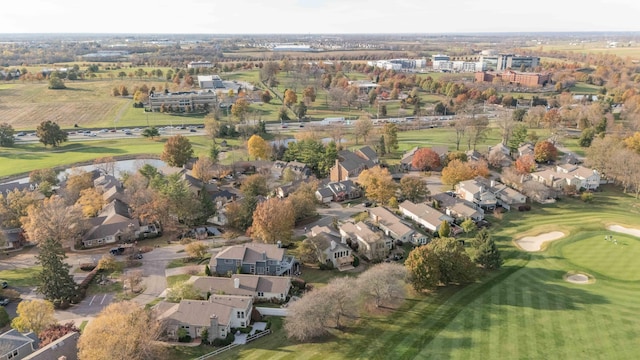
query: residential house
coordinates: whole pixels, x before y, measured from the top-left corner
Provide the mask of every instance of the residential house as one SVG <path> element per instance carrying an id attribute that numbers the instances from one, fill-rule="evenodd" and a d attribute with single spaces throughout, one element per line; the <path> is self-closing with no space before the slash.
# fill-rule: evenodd
<path id="1" fill-rule="evenodd" d="M 275 191 L 276 192 L 276 196 L 280 198 L 284 198 L 295 191 L 300 185 L 304 181 L 300 180 L 296 180 L 296 181 L 286 183 L 277 187 Z"/>
<path id="2" fill-rule="evenodd" d="M 218 274 L 236 273 L 266 275 L 290 275 L 292 271 L 295 260 L 294 256 L 286 255 L 284 249 L 272 244 L 245 243 L 247 244 L 231 246 L 224 249 L 211 259 L 210 264 L 210 268 Z"/>
<path id="3" fill-rule="evenodd" d="M 502 167 L 507 167 L 511 165 L 512 161 L 511 154 L 511 150 L 507 146 L 502 143 L 498 143 L 498 144 L 492 147 L 490 146 L 488 150 L 488 159 L 490 163 L 498 165 Z"/>
<path id="4" fill-rule="evenodd" d="M 315 194 L 319 202 L 326 203 L 333 201 L 340 202 L 358 198 L 362 196 L 362 192 L 359 186 L 357 186 L 352 180 L 343 180 L 345 181 L 330 182 L 317 190 Z"/>
<path id="5" fill-rule="evenodd" d="M 416 204 L 408 200 L 406 200 L 399 205 L 399 209 L 403 215 L 409 218 L 425 228 L 433 232 L 437 232 L 439 229 L 443 221 L 446 221 L 452 223 L 454 219 L 450 216 L 443 213 L 424 203 Z"/>
<path id="6" fill-rule="evenodd" d="M 415 154 L 420 148 L 421 147 L 415 147 L 411 149 L 404 153 L 401 159 L 401 164 L 402 168 L 406 170 L 410 170 L 413 169 L 412 164 L 413 158 Z"/>
<path id="7" fill-rule="evenodd" d="M 184 329 L 191 338 L 199 338 L 204 330 L 207 330 L 209 341 L 219 338 L 224 339 L 235 328 L 245 328 L 250 325 L 251 315 L 253 307 L 253 297 L 249 296 L 213 295 L 207 300 L 183 300 L 178 304 L 159 303 L 157 308 L 160 313 L 158 319 L 165 324 L 168 338 L 177 341 L 179 329 Z"/>
<path id="8" fill-rule="evenodd" d="M 362 171 L 373 167 L 379 163 L 379 159 L 373 155 L 376 151 L 367 146 L 353 152 L 348 150 L 338 151 L 338 157 L 334 166 L 330 170 L 330 181 L 337 182 L 356 178 Z"/>
<path id="9" fill-rule="evenodd" d="M 526 203 L 527 197 L 518 191 L 506 185 L 494 180 L 490 180 L 483 178 L 477 178 L 476 180 L 483 185 L 488 188 L 491 193 L 493 193 L 496 198 L 497 204 L 508 210 L 515 206 L 521 205 Z"/>
<path id="10" fill-rule="evenodd" d="M 310 233 L 312 237 L 316 237 L 319 252 L 318 257 L 318 261 L 322 263 L 331 263 L 333 267 L 341 271 L 351 269 L 354 259 L 351 248 L 346 244 L 346 240 L 342 241 L 340 234 L 333 231 L 326 226 L 316 226 L 312 227 Z"/>
<path id="11" fill-rule="evenodd" d="M 456 194 L 463 199 L 476 204 L 484 209 L 493 210 L 497 204 L 497 200 L 494 194 L 489 191 L 488 187 L 474 179 L 459 182 L 456 186 Z"/>
<path id="12" fill-rule="evenodd" d="M 534 147 L 533 145 L 529 143 L 525 143 L 519 147 L 517 151 L 518 153 L 518 157 L 523 157 L 521 156 L 529 155 L 533 156 L 534 154 Z"/>
<path id="13" fill-rule="evenodd" d="M 458 219 L 464 220 L 469 218 L 475 221 L 479 221 L 484 219 L 484 211 L 481 207 L 474 203 L 451 195 L 447 193 L 440 193 L 432 196 L 433 200 L 437 201 L 439 209 L 443 209 L 446 214 Z"/>
<path id="14" fill-rule="evenodd" d="M 468 150 L 466 153 L 467 159 L 477 161 L 484 158 L 484 157 L 481 153 L 474 149 L 475 150 Z"/>
<path id="15" fill-rule="evenodd" d="M 115 243 L 131 241 L 135 239 L 136 234 L 140 229 L 140 224 L 138 220 L 131 218 L 128 205 L 117 199 L 106 205 L 96 217 L 89 219 L 91 227 L 83 236 L 82 243 L 84 247 L 92 247 Z"/>
<path id="16" fill-rule="evenodd" d="M 0 227 L 0 233 L 1 231 L 0 237 L 5 238 L 5 244 L 2 248 L 1 246 L 0 249 L 5 250 L 11 250 L 18 249 L 24 245 L 26 241 L 22 228 L 2 229 Z"/>
<path id="17" fill-rule="evenodd" d="M 94 188 L 101 192 L 105 192 L 109 189 L 113 187 L 122 187 L 121 182 L 114 176 L 108 174 L 104 174 L 93 180 Z"/>
<path id="18" fill-rule="evenodd" d="M 326 204 L 331 202 L 334 198 L 334 194 L 330 187 L 323 187 L 322 188 L 318 188 L 315 193 L 316 199 L 323 204 Z"/>
<path id="19" fill-rule="evenodd" d="M 379 158 L 377 153 L 374 149 L 369 146 L 365 146 L 355 151 L 355 154 L 364 159 L 371 162 L 376 165 L 379 164 Z"/>
<path id="20" fill-rule="evenodd" d="M 590 169 L 580 165 L 566 164 L 560 164 L 562 165 L 557 165 L 555 169 L 547 169 L 540 171 L 531 173 L 530 177 L 534 180 L 542 183 L 548 187 L 561 190 L 566 186 L 575 186 L 577 190 L 583 189 L 588 190 L 594 190 L 599 187 L 601 180 L 600 174 L 596 170 Z"/>
<path id="21" fill-rule="evenodd" d="M 288 295 L 291 287 L 291 278 L 284 276 L 250 275 L 248 274 L 233 274 L 231 278 L 223 277 L 193 276 L 187 281 L 204 296 L 213 294 L 218 295 L 227 295 L 250 296 L 257 300 L 268 301 L 275 299 L 284 303 Z"/>
<path id="22" fill-rule="evenodd" d="M 403 242 L 409 242 L 415 231 L 404 223 L 395 215 L 390 211 L 383 207 L 375 207 L 368 210 L 370 218 L 374 224 L 388 236 L 395 240 L 398 240 Z"/>
<path id="23" fill-rule="evenodd" d="M 32 332 L 22 333 L 14 329 L 12 329 L 0 335 L 0 360 L 20 360 L 25 358 L 38 349 L 39 340 L 36 334 Z"/>
<path id="24" fill-rule="evenodd" d="M 341 225 L 340 228 L 341 241 L 347 243 L 347 241 L 357 242 L 358 246 L 358 253 L 364 256 L 370 260 L 383 259 L 388 255 L 393 245 L 392 239 L 383 237 L 381 233 L 373 231 L 368 225 L 362 222 L 354 223 L 347 222 Z"/>
<path id="25" fill-rule="evenodd" d="M 311 174 L 311 170 L 303 163 L 295 161 L 288 162 L 280 161 L 275 161 L 271 167 L 271 171 L 273 178 L 280 179 L 283 175 L 286 169 L 288 169 L 294 173 L 295 178 L 299 180 L 308 178 Z"/>
<path id="26" fill-rule="evenodd" d="M 77 346 L 80 333 L 76 332 L 71 332 L 41 348 L 24 358 L 24 360 L 78 360 L 78 348 Z"/>
<path id="27" fill-rule="evenodd" d="M 562 173 L 571 176 L 579 181 L 579 185 L 576 189 L 594 190 L 598 188 L 601 181 L 601 177 L 598 171 L 584 167 L 584 166 L 568 164 L 557 165 L 556 169 L 558 173 Z"/>

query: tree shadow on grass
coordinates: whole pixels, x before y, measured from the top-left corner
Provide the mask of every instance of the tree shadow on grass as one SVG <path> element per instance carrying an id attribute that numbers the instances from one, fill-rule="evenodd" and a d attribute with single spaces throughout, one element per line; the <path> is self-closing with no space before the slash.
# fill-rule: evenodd
<path id="1" fill-rule="evenodd" d="M 539 310 L 563 311 L 568 310 L 582 310 L 584 306 L 598 304 L 607 304 L 611 302 L 605 297 L 590 291 L 587 284 L 583 289 L 569 283 L 560 283 L 567 271 L 562 270 L 553 270 L 541 268 L 527 268 L 522 269 L 516 274 L 501 284 L 499 289 L 493 291 L 504 291 L 497 296 L 489 296 L 484 299 L 495 305 L 527 307 Z"/>
<path id="2" fill-rule="evenodd" d="M 105 154 L 122 154 L 127 153 L 125 150 L 117 148 L 105 147 L 99 147 L 89 146 L 87 147 L 81 147 L 70 149 L 66 152 L 86 153 Z"/>

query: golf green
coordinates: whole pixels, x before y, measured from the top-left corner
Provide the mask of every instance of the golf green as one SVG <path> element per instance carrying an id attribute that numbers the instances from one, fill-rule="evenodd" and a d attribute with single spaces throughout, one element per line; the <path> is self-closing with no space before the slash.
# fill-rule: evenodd
<path id="1" fill-rule="evenodd" d="M 566 245 L 561 246 L 561 254 L 567 261 L 581 269 L 593 274 L 596 278 L 603 277 L 608 277 L 612 279 L 626 281 L 636 281 L 640 280 L 640 272 L 637 266 L 637 259 L 640 258 L 640 239 L 629 235 L 608 231 L 602 231 L 600 232 L 581 232 L 567 239 Z"/>

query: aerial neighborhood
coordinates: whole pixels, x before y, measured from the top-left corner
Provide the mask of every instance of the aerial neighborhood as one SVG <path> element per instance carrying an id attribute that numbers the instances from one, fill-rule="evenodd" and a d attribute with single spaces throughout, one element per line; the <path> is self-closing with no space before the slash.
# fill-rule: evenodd
<path id="1" fill-rule="evenodd" d="M 640 82 L 637 34 L 615 33 L 607 43 L 597 34 L 539 36 L 512 33 L 462 37 L 397 35 L 258 35 L 254 36 L 154 35 L 38 36 L 0 41 L 0 222 L 0 360 L 287 358 L 451 358 L 487 357 L 500 359 L 601 358 L 620 359 L 637 357 L 634 295 L 640 290 L 636 257 L 640 250 Z M 578 331 L 581 337 L 559 340 Z"/>

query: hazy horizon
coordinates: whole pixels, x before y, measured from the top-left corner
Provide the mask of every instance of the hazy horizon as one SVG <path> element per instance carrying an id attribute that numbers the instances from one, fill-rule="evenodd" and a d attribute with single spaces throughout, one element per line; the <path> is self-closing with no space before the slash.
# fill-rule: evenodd
<path id="1" fill-rule="evenodd" d="M 53 2 L 46 0 L 32 0 L 28 11 L 8 12 L 0 24 L 0 34 L 217 34 L 224 35 L 273 34 L 429 34 L 516 33 L 631 32 L 640 31 L 635 15 L 640 11 L 640 2 L 628 0 L 560 1 L 544 0 L 524 5 L 515 4 L 511 1 L 497 0 L 490 4 L 469 0 L 430 4 L 423 1 L 413 0 L 392 3 L 379 0 L 282 0 L 276 4 L 255 0 L 240 0 L 233 2 L 198 0 L 184 0 L 168 8 L 151 1 L 130 2 L 118 0 L 92 5 L 80 0 L 64 0 Z"/>

